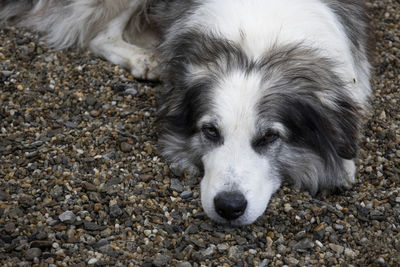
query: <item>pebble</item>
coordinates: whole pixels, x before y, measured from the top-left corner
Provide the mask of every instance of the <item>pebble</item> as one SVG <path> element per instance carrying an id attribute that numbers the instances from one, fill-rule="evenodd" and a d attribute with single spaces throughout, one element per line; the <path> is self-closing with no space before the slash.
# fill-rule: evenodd
<path id="1" fill-rule="evenodd" d="M 137 90 L 134 88 L 127 88 L 126 90 L 125 88 L 125 92 L 124 90 L 125 94 L 127 94 L 133 96 L 135 96 L 137 94 Z"/>
<path id="2" fill-rule="evenodd" d="M 170 260 L 170 257 L 166 255 L 158 255 L 154 258 L 153 263 L 153 265 L 158 267 L 167 266 Z"/>
<path id="3" fill-rule="evenodd" d="M 218 244 L 217 247 L 218 251 L 221 252 L 227 251 L 229 247 L 227 244 Z"/>
<path id="4" fill-rule="evenodd" d="M 345 248 L 344 253 L 345 256 L 353 259 L 356 258 L 357 255 L 356 252 L 355 253 L 352 249 L 348 248 Z"/>
<path id="5" fill-rule="evenodd" d="M 228 258 L 233 259 L 239 258 L 239 257 L 242 253 L 241 249 L 237 246 L 233 246 L 229 248 L 228 254 Z"/>
<path id="6" fill-rule="evenodd" d="M 193 196 L 193 192 L 189 190 L 185 191 L 183 191 L 180 195 L 182 199 L 188 199 L 192 197 Z"/>
<path id="7" fill-rule="evenodd" d="M 16 231 L 16 227 L 15 223 L 11 222 L 9 223 L 8 223 L 4 226 L 4 230 L 8 233 L 11 234 L 9 233 L 14 233 L 15 229 Z"/>
<path id="8" fill-rule="evenodd" d="M 329 246 L 332 250 L 339 254 L 342 254 L 344 250 L 344 247 L 336 244 L 330 243 Z"/>
<path id="9" fill-rule="evenodd" d="M 42 252 L 40 248 L 31 248 L 26 251 L 25 258 L 28 260 L 34 260 L 34 258 L 37 258 L 41 256 Z"/>
<path id="10" fill-rule="evenodd" d="M 84 229 L 91 231 L 97 231 L 106 229 L 107 227 L 103 225 L 101 226 L 95 223 L 87 221 L 84 221 Z"/>
<path id="11" fill-rule="evenodd" d="M 126 142 L 122 142 L 121 145 L 121 151 L 127 153 L 131 152 L 133 147 L 132 145 Z"/>
<path id="12" fill-rule="evenodd" d="M 106 245 L 109 245 L 109 243 L 107 239 L 101 238 L 103 239 L 101 239 L 93 245 L 93 248 L 99 248 Z"/>
<path id="13" fill-rule="evenodd" d="M 113 217 L 120 217 L 123 213 L 123 212 L 118 205 L 119 204 L 114 204 L 116 205 L 112 205 L 110 208 L 110 215 Z"/>
<path id="14" fill-rule="evenodd" d="M 75 222 L 76 218 L 75 214 L 71 211 L 65 211 L 65 212 L 59 215 L 59 217 L 60 221 L 68 224 L 73 224 Z"/>
<path id="15" fill-rule="evenodd" d="M 171 183 L 170 188 L 171 190 L 176 191 L 180 193 L 184 191 L 184 187 L 183 186 L 179 180 L 174 178 L 175 179 L 171 179 Z"/>
<path id="16" fill-rule="evenodd" d="M 186 261 L 187 262 L 180 262 L 176 264 L 176 267 L 192 267 L 192 264 L 191 263 Z"/>
<path id="17" fill-rule="evenodd" d="M 7 77 L 11 76 L 13 73 L 12 71 L 1 71 L 2 76 Z"/>
<path id="18" fill-rule="evenodd" d="M 96 258 L 90 258 L 88 262 L 86 262 L 90 265 L 96 264 L 98 261 L 98 259 Z"/>
<path id="19" fill-rule="evenodd" d="M 314 247 L 314 243 L 311 239 L 307 238 L 305 238 L 295 244 L 292 248 L 294 251 L 305 252 Z"/>
<path id="20" fill-rule="evenodd" d="M 45 250 L 43 249 L 48 249 L 52 247 L 52 242 L 48 240 L 34 240 L 36 241 L 32 241 L 30 245 L 32 249 L 34 247 L 39 248 Z"/>

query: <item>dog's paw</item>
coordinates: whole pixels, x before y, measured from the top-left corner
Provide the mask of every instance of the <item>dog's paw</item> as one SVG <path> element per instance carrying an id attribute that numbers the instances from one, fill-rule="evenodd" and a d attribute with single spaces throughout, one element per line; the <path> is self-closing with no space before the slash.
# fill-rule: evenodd
<path id="1" fill-rule="evenodd" d="M 343 163 L 345 178 L 345 182 L 343 185 L 344 188 L 348 189 L 352 187 L 352 186 L 356 181 L 356 166 L 354 160 L 347 160 L 343 159 Z"/>
<path id="2" fill-rule="evenodd" d="M 137 79 L 145 80 L 156 81 L 160 79 L 160 73 L 159 62 L 154 55 L 147 54 L 143 54 L 141 55 L 137 55 L 130 60 L 130 64 L 129 68 L 132 75 Z"/>

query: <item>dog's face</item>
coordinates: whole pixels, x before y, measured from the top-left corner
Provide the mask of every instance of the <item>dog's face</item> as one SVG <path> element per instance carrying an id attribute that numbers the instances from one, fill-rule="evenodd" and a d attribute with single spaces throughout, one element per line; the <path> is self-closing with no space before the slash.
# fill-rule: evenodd
<path id="1" fill-rule="evenodd" d="M 235 224 L 247 224 L 252 222 L 263 213 L 271 196 L 278 188 L 280 184 L 280 176 L 276 167 L 276 161 L 282 142 L 281 138 L 285 135 L 284 126 L 259 115 L 258 102 L 261 98 L 262 88 L 262 77 L 255 72 L 247 75 L 242 72 L 234 71 L 219 81 L 210 92 L 212 103 L 210 107 L 197 123 L 198 132 L 193 137 L 203 150 L 201 160 L 204 171 L 204 175 L 201 185 L 201 197 L 203 208 L 210 217 L 217 221 L 222 222 L 230 221 Z"/>
<path id="2" fill-rule="evenodd" d="M 282 181 L 287 178 L 298 187 L 304 187 L 314 193 L 321 188 L 334 188 L 346 185 L 348 179 L 344 164 L 346 159 L 351 159 L 355 156 L 358 120 L 355 105 L 347 95 L 341 93 L 341 82 L 331 70 L 329 62 L 318 57 L 310 51 L 285 47 L 256 62 L 250 60 L 237 48 L 228 43 L 218 43 L 218 39 L 194 48 L 189 45 L 177 49 L 188 53 L 184 58 L 177 55 L 178 61 L 171 60 L 167 79 L 171 84 L 171 89 L 164 107 L 163 134 L 160 141 L 164 156 L 185 168 L 196 167 L 204 173 L 201 185 L 201 199 L 203 208 L 209 217 L 218 222 L 229 223 L 236 225 L 250 224 L 263 214 L 273 193 L 278 189 Z M 208 57 L 213 46 L 220 54 Z M 205 47 L 208 51 L 201 51 L 201 47 Z"/>

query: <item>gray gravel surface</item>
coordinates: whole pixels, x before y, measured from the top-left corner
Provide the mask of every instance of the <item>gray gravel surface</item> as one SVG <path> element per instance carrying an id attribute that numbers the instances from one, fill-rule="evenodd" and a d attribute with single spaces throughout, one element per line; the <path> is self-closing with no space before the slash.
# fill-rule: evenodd
<path id="1" fill-rule="evenodd" d="M 352 189 L 337 195 L 321 195 L 314 197 L 285 186 L 276 193 L 264 215 L 253 225 L 237 228 L 232 228 L 215 224 L 204 215 L 199 198 L 199 178 L 193 177 L 178 178 L 171 172 L 163 159 L 158 156 L 156 110 L 157 85 L 135 81 L 126 71 L 86 52 L 77 50 L 55 51 L 49 49 L 33 32 L 11 27 L 0 30 L 0 265 L 5 266 L 170 266 L 303 266 L 307 265 L 400 266 L 400 113 L 399 109 L 400 55 L 400 2 L 395 0 L 370 1 L 373 24 L 376 29 L 378 54 L 373 85 L 375 89 L 372 116 L 366 121 L 365 136 L 361 145 L 358 180 Z"/>

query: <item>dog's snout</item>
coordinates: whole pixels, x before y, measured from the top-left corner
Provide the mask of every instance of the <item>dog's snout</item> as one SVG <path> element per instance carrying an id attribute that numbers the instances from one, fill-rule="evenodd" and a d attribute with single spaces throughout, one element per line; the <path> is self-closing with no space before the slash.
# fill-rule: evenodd
<path id="1" fill-rule="evenodd" d="M 242 193 L 238 192 L 221 192 L 214 198 L 214 202 L 216 213 L 223 218 L 228 220 L 232 220 L 236 219 L 242 215 L 243 215 L 247 206 L 247 201 Z"/>

